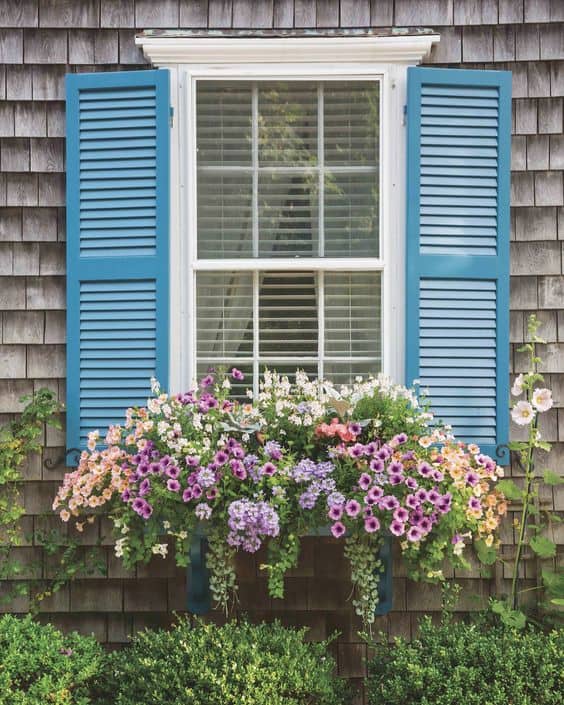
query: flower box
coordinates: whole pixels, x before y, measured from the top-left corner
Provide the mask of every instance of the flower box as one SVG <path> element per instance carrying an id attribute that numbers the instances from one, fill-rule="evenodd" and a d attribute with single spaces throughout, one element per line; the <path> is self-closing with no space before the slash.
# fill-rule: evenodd
<path id="1" fill-rule="evenodd" d="M 211 610 L 212 604 L 209 582 L 209 572 L 206 565 L 207 538 L 204 531 L 200 528 L 193 536 L 189 551 L 189 564 L 187 570 L 187 608 L 189 612 L 198 615 L 205 614 Z M 382 566 L 378 590 L 379 600 L 375 613 L 377 617 L 386 614 L 392 609 L 393 578 L 392 565 L 392 539 L 391 535 L 384 535 L 379 553 Z M 306 535 L 331 536 L 329 526 Z"/>

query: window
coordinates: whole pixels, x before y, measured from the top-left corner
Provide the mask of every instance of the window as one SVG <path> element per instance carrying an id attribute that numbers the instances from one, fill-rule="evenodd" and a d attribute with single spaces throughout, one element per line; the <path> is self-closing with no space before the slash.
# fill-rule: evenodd
<path id="1" fill-rule="evenodd" d="M 196 119 L 197 245 L 194 250 L 196 331 L 192 348 L 198 376 L 211 367 L 237 366 L 246 373 L 245 387 L 257 385 L 260 372 L 266 367 L 290 374 L 299 366 L 314 376 L 327 377 L 344 384 L 356 376 L 380 371 L 382 364 L 382 279 L 380 193 L 380 148 L 381 92 L 378 78 L 359 80 L 196 81 Z"/>
<path id="2" fill-rule="evenodd" d="M 507 72 L 414 67 L 438 37 L 421 32 L 404 36 L 246 38 L 143 35 L 136 40 L 159 69 L 67 76 L 67 448 L 82 446 L 88 431 L 122 421 L 124 407 L 145 404 L 151 375 L 172 392 L 188 389 L 199 372 L 213 366 L 237 364 L 256 388 L 260 368 L 268 364 L 284 371 L 300 366 L 339 381 L 380 368 L 399 383 L 420 379 L 438 414 L 462 439 L 480 443 L 483 452 L 504 459 L 497 447 L 508 437 L 509 241 L 509 177 L 512 76 Z"/>

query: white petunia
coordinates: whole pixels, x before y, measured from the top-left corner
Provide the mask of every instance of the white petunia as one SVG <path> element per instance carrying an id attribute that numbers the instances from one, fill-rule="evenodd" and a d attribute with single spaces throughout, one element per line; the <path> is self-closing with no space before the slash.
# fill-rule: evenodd
<path id="1" fill-rule="evenodd" d="M 537 410 L 541 412 L 545 412 L 552 408 L 553 404 L 552 394 L 551 390 L 543 388 L 544 389 L 535 389 L 532 396 L 532 404 Z"/>
<path id="2" fill-rule="evenodd" d="M 526 425 L 530 423 L 534 419 L 535 415 L 535 411 L 529 402 L 525 401 L 519 401 L 513 408 L 511 414 L 513 420 L 516 424 L 521 425 Z"/>
<path id="3" fill-rule="evenodd" d="M 523 374 L 519 374 L 514 381 L 511 392 L 513 396 L 520 396 L 523 391 L 523 381 L 524 379 Z"/>

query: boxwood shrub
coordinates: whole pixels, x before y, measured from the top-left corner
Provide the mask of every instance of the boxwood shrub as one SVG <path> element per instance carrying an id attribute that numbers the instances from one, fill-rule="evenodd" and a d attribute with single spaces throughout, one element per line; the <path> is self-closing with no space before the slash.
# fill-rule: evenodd
<path id="1" fill-rule="evenodd" d="M 334 675 L 335 663 L 328 654 L 324 643 L 309 643 L 304 640 L 305 630 L 285 629 L 278 623 L 257 625 L 229 623 L 223 626 L 197 622 L 192 627 L 187 619 L 182 618 L 171 631 L 144 631 L 135 636 L 129 648 L 109 654 L 107 668 L 100 681 L 100 694 L 103 705 L 341 705 L 347 702 L 344 682 Z"/>
<path id="2" fill-rule="evenodd" d="M 449 620 L 435 627 L 428 617 L 422 621 L 418 638 L 409 643 L 399 639 L 392 645 L 380 644 L 375 647 L 375 654 L 369 665 L 368 694 L 368 705 L 564 705 L 564 634 L 563 630 L 547 633 L 531 628 L 520 631 L 489 623 L 485 620 L 472 623 L 455 623 Z"/>
<path id="3" fill-rule="evenodd" d="M 0 619 L 0 705 L 94 705 L 90 695 L 94 680 L 98 675 L 104 659 L 103 650 L 93 637 L 86 637 L 75 634 L 64 635 L 50 625 L 41 625 L 29 617 L 21 618 L 7 615 Z"/>

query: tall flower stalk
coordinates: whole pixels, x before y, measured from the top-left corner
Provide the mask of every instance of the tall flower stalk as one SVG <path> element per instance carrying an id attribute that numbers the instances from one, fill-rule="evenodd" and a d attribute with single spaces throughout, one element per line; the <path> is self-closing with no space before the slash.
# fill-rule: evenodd
<path id="1" fill-rule="evenodd" d="M 511 416 L 514 423 L 527 429 L 526 440 L 509 443 L 510 449 L 517 454 L 524 473 L 524 485 L 522 489 L 512 480 L 503 480 L 498 487 L 511 500 L 522 502 L 518 529 L 518 535 L 512 567 L 511 588 L 507 604 L 494 603 L 494 608 L 504 620 L 518 626 L 525 625 L 525 616 L 519 612 L 521 595 L 520 584 L 521 567 L 525 558 L 524 553 L 527 546 L 541 559 L 554 558 L 557 546 L 545 535 L 546 525 L 541 522 L 541 513 L 535 503 L 539 496 L 539 488 L 543 481 L 537 474 L 536 469 L 538 450 L 549 452 L 552 446 L 542 438 L 540 431 L 540 414 L 548 412 L 553 406 L 552 392 L 544 386 L 544 377 L 539 371 L 540 359 L 537 346 L 546 342 L 538 335 L 539 321 L 534 314 L 528 320 L 529 341 L 518 350 L 528 354 L 528 371 L 516 377 L 511 391 L 516 400 L 512 407 Z M 561 580 L 554 571 L 543 571 L 543 579 L 552 602 L 558 604 L 562 601 L 559 595 L 550 592 Z M 544 483 L 549 484 L 558 484 L 562 481 L 556 474 L 547 470 L 544 474 Z M 536 520 L 534 524 L 530 520 L 534 516 Z"/>

